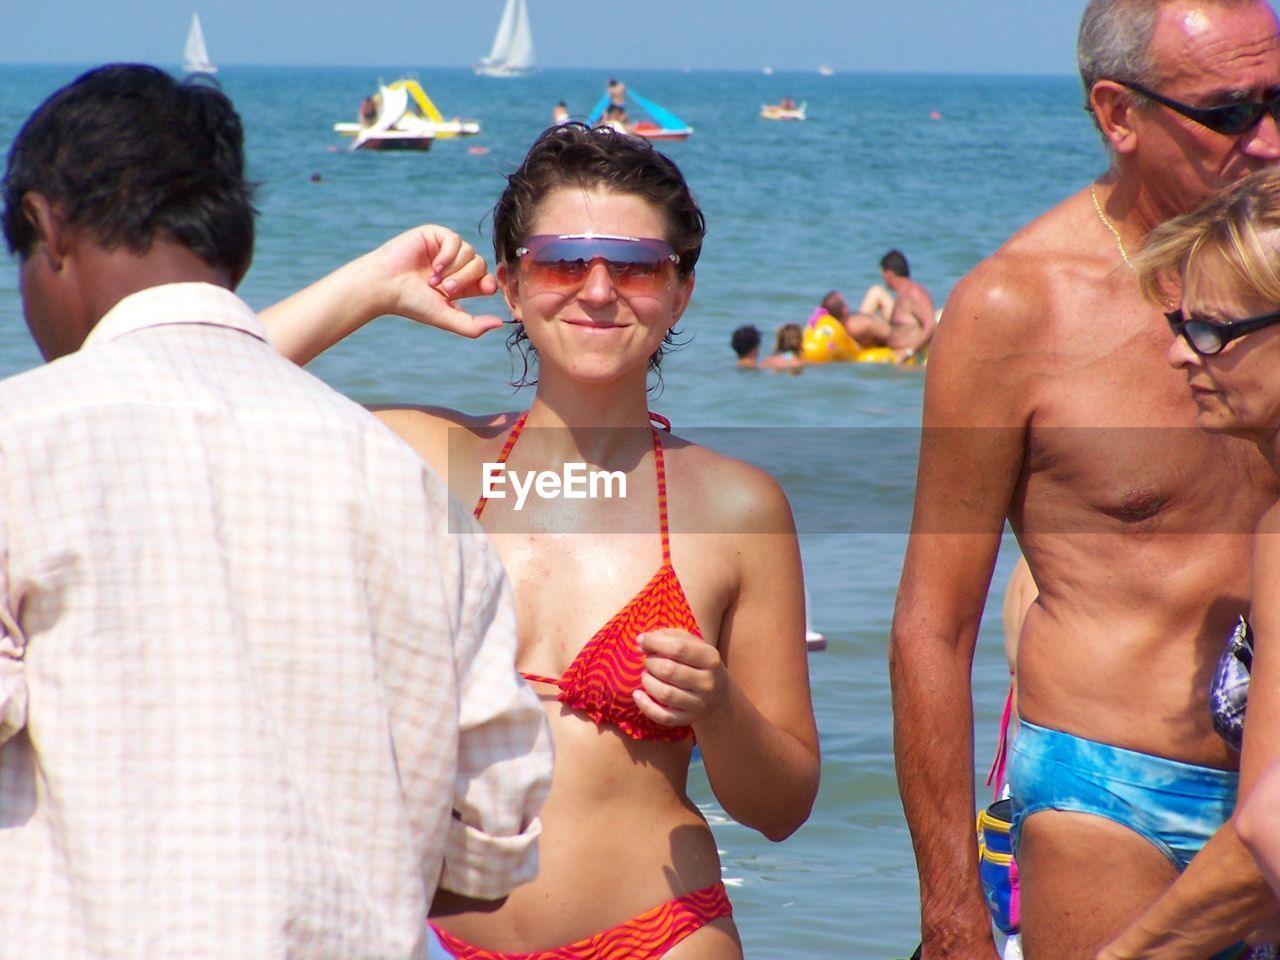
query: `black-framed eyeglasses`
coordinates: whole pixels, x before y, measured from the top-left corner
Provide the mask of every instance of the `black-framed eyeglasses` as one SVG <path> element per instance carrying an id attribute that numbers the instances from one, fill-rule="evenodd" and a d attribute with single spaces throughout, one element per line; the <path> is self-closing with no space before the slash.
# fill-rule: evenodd
<path id="1" fill-rule="evenodd" d="M 1178 309 L 1165 314 L 1175 336 L 1183 336 L 1194 351 L 1201 356 L 1212 356 L 1220 353 L 1227 343 L 1253 332 L 1280 322 L 1280 311 L 1227 323 L 1216 323 L 1199 319 L 1185 319 L 1182 310 Z"/>
<path id="2" fill-rule="evenodd" d="M 1242 134 L 1253 129 L 1265 114 L 1269 113 L 1280 124 L 1280 90 L 1273 94 L 1266 101 L 1239 101 L 1211 107 L 1195 107 L 1164 96 L 1134 82 L 1115 80 L 1120 84 L 1218 133 L 1231 136 Z"/>

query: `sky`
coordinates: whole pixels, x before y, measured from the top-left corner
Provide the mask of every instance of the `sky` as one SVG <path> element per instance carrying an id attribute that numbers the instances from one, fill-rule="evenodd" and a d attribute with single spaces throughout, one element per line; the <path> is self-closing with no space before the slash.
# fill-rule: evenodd
<path id="1" fill-rule="evenodd" d="M 775 69 L 808 71 L 824 63 L 839 71 L 1052 74 L 1073 73 L 1075 31 L 1086 0 L 649 0 L 611 5 L 580 0 L 528 0 L 538 64 L 545 68 Z M 212 60 L 221 65 L 329 65 L 429 67 L 467 66 L 488 52 L 504 0 L 377 0 L 198 0 L 125 0 L 0 0 L 0 63 L 92 64 L 116 60 L 177 64 L 192 13 L 199 13 Z"/>

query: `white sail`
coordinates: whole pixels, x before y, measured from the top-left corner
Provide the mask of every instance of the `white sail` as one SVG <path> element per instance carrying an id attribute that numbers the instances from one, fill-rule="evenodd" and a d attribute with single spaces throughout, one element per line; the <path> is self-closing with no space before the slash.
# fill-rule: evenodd
<path id="1" fill-rule="evenodd" d="M 515 28 L 517 0 L 507 0 L 500 21 L 490 52 L 481 62 L 482 65 L 497 64 L 505 61 Z"/>
<path id="2" fill-rule="evenodd" d="M 535 68 L 535 61 L 531 29 L 526 0 L 507 0 L 490 53 L 475 66 L 476 74 L 504 77 L 516 76 L 532 72 Z"/>
<path id="3" fill-rule="evenodd" d="M 526 0 L 516 0 L 517 7 L 514 32 L 505 59 L 508 69 L 514 72 L 531 70 L 535 64 L 533 43 L 530 23 Z"/>
<path id="4" fill-rule="evenodd" d="M 217 67 L 210 61 L 199 19 L 197 14 L 193 14 L 185 45 L 183 61 L 183 68 L 186 73 L 204 73 L 211 74 L 216 73 Z"/>

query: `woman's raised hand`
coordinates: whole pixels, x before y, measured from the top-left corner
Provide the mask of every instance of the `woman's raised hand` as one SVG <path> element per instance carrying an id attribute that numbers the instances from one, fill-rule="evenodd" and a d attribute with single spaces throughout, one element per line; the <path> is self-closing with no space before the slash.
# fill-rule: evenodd
<path id="1" fill-rule="evenodd" d="M 490 314 L 471 314 L 457 305 L 457 301 L 473 297 L 489 297 L 497 292 L 498 284 L 483 258 L 454 231 L 439 225 L 423 225 L 407 231 L 388 241 L 368 256 L 385 290 L 386 301 L 382 312 L 395 314 L 425 324 L 473 338 L 502 325 L 502 317 Z"/>
<path id="2" fill-rule="evenodd" d="M 469 313 L 457 306 L 458 299 L 493 296 L 499 286 L 483 259 L 452 230 L 435 224 L 410 229 L 259 314 L 277 351 L 295 362 L 303 365 L 371 320 L 386 314 L 400 315 L 418 322 L 473 338 L 502 325 L 502 319 L 494 315 Z"/>

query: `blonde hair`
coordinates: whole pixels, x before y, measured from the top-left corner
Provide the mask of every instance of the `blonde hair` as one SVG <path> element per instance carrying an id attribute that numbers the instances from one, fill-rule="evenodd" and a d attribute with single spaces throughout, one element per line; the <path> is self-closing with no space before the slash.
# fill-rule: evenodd
<path id="1" fill-rule="evenodd" d="M 1134 262 L 1142 292 L 1149 299 L 1162 304 L 1177 301 L 1184 279 L 1206 254 L 1216 254 L 1231 286 L 1267 302 L 1280 305 L 1280 168 L 1269 168 L 1252 173 L 1230 187 L 1211 196 L 1199 209 L 1168 221 L 1152 231 Z"/>

